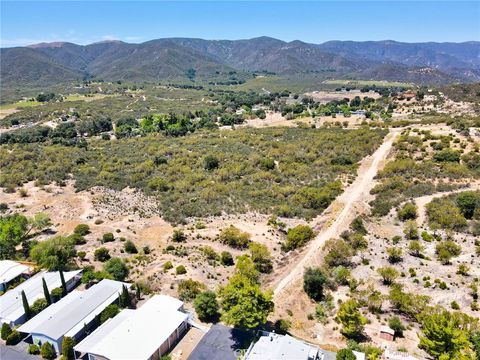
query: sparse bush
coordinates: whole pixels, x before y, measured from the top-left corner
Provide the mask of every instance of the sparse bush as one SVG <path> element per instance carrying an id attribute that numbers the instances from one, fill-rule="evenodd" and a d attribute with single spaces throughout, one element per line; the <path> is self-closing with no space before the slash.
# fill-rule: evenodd
<path id="1" fill-rule="evenodd" d="M 233 257 L 231 253 L 226 251 L 223 251 L 221 254 L 221 260 L 222 264 L 226 266 L 230 266 L 234 265 L 234 261 Z"/>
<path id="2" fill-rule="evenodd" d="M 290 251 L 302 247 L 313 238 L 315 234 L 313 230 L 310 226 L 306 225 L 299 225 L 295 227 L 288 230 L 286 240 L 284 244 L 282 244 L 282 249 L 286 251 Z"/>
<path id="3" fill-rule="evenodd" d="M 417 216 L 417 206 L 413 203 L 409 202 L 405 204 L 398 210 L 397 215 L 399 216 L 398 217 L 401 221 L 412 220 L 416 218 Z"/>
<path id="4" fill-rule="evenodd" d="M 179 298 L 183 301 L 191 301 L 195 299 L 198 294 L 199 294 L 206 289 L 206 286 L 200 282 L 191 279 L 181 280 L 178 286 L 178 290 Z"/>
<path id="5" fill-rule="evenodd" d="M 111 232 L 103 234 L 101 242 L 104 243 L 109 242 L 113 242 L 115 239 L 113 233 L 109 233 Z"/>
<path id="6" fill-rule="evenodd" d="M 171 261 L 168 261 L 163 264 L 163 268 L 164 272 L 165 272 L 173 268 L 173 265 Z"/>
<path id="7" fill-rule="evenodd" d="M 131 240 L 127 240 L 124 244 L 124 249 L 127 253 L 131 254 L 135 254 L 138 253 L 137 247 L 135 245 Z"/>
<path id="8" fill-rule="evenodd" d="M 250 241 L 251 236 L 249 233 L 243 232 L 239 229 L 232 225 L 222 230 L 219 235 L 219 238 L 221 242 L 231 247 L 239 249 L 243 249 L 247 248 Z"/>
<path id="9" fill-rule="evenodd" d="M 381 267 L 377 269 L 377 271 L 382 278 L 385 285 L 391 285 L 394 281 L 399 276 L 399 272 L 394 268 L 389 266 L 384 266 L 386 267 Z"/>
<path id="10" fill-rule="evenodd" d="M 80 235 L 80 236 L 84 236 L 90 233 L 90 229 L 89 225 L 85 224 L 80 224 L 76 226 L 74 230 L 74 233 Z"/>
<path id="11" fill-rule="evenodd" d="M 186 236 L 182 230 L 176 229 L 175 229 L 172 236 L 172 241 L 175 242 L 179 243 L 180 242 L 185 242 L 186 240 Z"/>
<path id="12" fill-rule="evenodd" d="M 104 247 L 103 247 L 96 249 L 94 253 L 94 259 L 98 261 L 104 262 L 110 259 L 110 257 L 109 250 Z"/>
<path id="13" fill-rule="evenodd" d="M 180 265 L 176 267 L 175 271 L 177 275 L 182 275 L 187 273 L 187 271 L 184 265 Z"/>

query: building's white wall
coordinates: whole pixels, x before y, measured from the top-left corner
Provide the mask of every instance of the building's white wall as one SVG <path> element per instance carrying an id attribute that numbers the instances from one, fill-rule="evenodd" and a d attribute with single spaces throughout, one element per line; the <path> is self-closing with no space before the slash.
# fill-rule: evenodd
<path id="1" fill-rule="evenodd" d="M 40 346 L 46 342 L 50 342 L 53 346 L 57 354 L 60 354 L 61 348 L 61 343 L 62 339 L 55 340 L 41 334 L 32 334 L 32 339 L 33 343 L 38 345 Z"/>

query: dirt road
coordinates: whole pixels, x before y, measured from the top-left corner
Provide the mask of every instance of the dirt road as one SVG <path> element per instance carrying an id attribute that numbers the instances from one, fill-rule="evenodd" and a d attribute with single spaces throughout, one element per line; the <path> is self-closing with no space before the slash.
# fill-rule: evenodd
<path id="1" fill-rule="evenodd" d="M 417 225 L 422 226 L 426 221 L 426 205 L 432 201 L 433 199 L 464 191 L 471 191 L 480 190 L 480 183 L 476 182 L 472 182 L 469 187 L 458 189 L 451 191 L 445 192 L 441 192 L 416 198 L 414 200 L 417 206 L 418 210 Z"/>
<path id="2" fill-rule="evenodd" d="M 278 283 L 274 289 L 274 298 L 278 299 L 281 294 L 303 276 L 304 269 L 311 261 L 317 257 L 325 242 L 331 238 L 338 237 L 344 230 L 348 229 L 350 223 L 356 215 L 356 210 L 357 205 L 362 203 L 369 194 L 374 184 L 374 178 L 380 168 L 384 163 L 392 147 L 393 142 L 402 129 L 391 129 L 390 133 L 386 136 L 382 145 L 377 149 L 375 153 L 363 160 L 359 169 L 357 178 L 329 208 L 326 212 L 331 212 L 333 217 L 319 232 L 314 240 L 309 243 L 307 250 L 301 260 L 297 262 L 294 268 Z"/>

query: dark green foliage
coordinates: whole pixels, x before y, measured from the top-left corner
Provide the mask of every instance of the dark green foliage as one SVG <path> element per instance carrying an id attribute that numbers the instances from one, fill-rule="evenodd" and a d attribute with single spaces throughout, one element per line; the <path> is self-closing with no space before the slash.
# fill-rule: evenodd
<path id="1" fill-rule="evenodd" d="M 17 345 L 22 339 L 20 333 L 16 330 L 12 330 L 12 332 L 7 336 L 6 341 L 6 345 Z"/>
<path id="2" fill-rule="evenodd" d="M 6 340 L 9 335 L 11 334 L 12 330 L 9 324 L 5 323 L 2 323 L 1 330 L 1 338 L 2 340 Z"/>
<path id="3" fill-rule="evenodd" d="M 135 245 L 131 240 L 127 240 L 124 244 L 124 248 L 126 252 L 130 254 L 134 254 L 138 253 L 137 247 Z"/>
<path id="4" fill-rule="evenodd" d="M 65 296 L 68 292 L 67 286 L 65 280 L 63 270 L 60 270 L 59 272 L 61 281 L 62 295 Z"/>
<path id="5" fill-rule="evenodd" d="M 102 235 L 102 239 L 101 242 L 104 243 L 108 242 L 112 242 L 116 239 L 115 238 L 113 234 L 113 233 L 108 232 L 110 233 L 105 233 Z"/>
<path id="6" fill-rule="evenodd" d="M 186 241 L 186 237 L 185 233 L 181 230 L 176 229 L 173 231 L 172 240 L 172 241 L 177 242 L 184 242 Z"/>
<path id="7" fill-rule="evenodd" d="M 340 182 L 335 181 L 343 174 L 355 174 L 356 166 L 344 167 L 330 164 L 331 159 L 342 154 L 350 156 L 355 163 L 377 148 L 385 134 L 384 130 L 351 130 L 331 129 L 270 128 L 266 129 L 239 129 L 228 132 L 205 131 L 174 139 L 160 135 L 148 135 L 144 137 L 114 141 L 90 139 L 88 149 L 58 145 L 22 144 L 0 146 L 0 166 L 2 170 L 0 186 L 12 188 L 34 179 L 40 184 L 66 180 L 72 173 L 77 190 L 85 190 L 97 185 L 119 190 L 128 186 L 150 192 L 149 183 L 154 179 L 160 180 L 162 194 L 157 199 L 162 214 L 167 220 L 178 223 L 186 217 L 203 217 L 222 213 L 244 213 L 248 211 L 255 211 L 291 217 L 313 217 L 321 213 L 342 190 Z M 222 165 L 215 171 L 204 171 L 203 163 L 207 147 Z M 274 169 L 267 171 L 259 170 L 259 161 L 264 158 L 273 158 L 279 163 Z M 156 156 L 168 156 L 168 162 L 155 165 L 154 160 Z M 16 151 L 8 151 L 14 147 Z"/>
<path id="8" fill-rule="evenodd" d="M 28 227 L 28 220 L 25 216 L 17 214 L 0 217 L 0 259 L 11 259 L 15 257 L 15 249 L 17 245 L 19 245 L 24 238 L 26 234 Z"/>
<path id="9" fill-rule="evenodd" d="M 310 226 L 306 225 L 299 225 L 295 227 L 288 230 L 286 240 L 284 244 L 282 244 L 282 248 L 286 251 L 293 250 L 303 246 L 313 238 L 315 234 L 313 230 Z"/>
<path id="10" fill-rule="evenodd" d="M 184 301 L 191 301 L 195 299 L 198 294 L 199 294 L 206 289 L 206 286 L 200 282 L 190 279 L 186 279 L 188 280 L 183 280 L 179 283 L 178 288 L 178 290 L 179 298 Z"/>
<path id="11" fill-rule="evenodd" d="M 25 315 L 26 319 L 29 320 L 32 316 L 33 315 L 24 291 L 22 289 L 21 296 L 23 308 Z"/>
<path id="12" fill-rule="evenodd" d="M 74 233 L 79 235 L 84 236 L 90 233 L 90 229 L 89 225 L 85 224 L 80 224 L 76 226 L 74 230 Z"/>
<path id="13" fill-rule="evenodd" d="M 56 358 L 56 355 L 55 350 L 52 344 L 48 342 L 44 342 L 41 347 L 40 352 L 41 357 L 46 360 L 52 360 Z"/>
<path id="14" fill-rule="evenodd" d="M 342 349 L 336 353 L 336 360 L 356 360 L 356 357 L 351 349 Z"/>
<path id="15" fill-rule="evenodd" d="M 110 259 L 111 257 L 109 253 L 109 250 L 103 247 L 96 249 L 94 253 L 94 259 L 99 261 L 104 262 Z"/>
<path id="16" fill-rule="evenodd" d="M 105 262 L 104 265 L 104 269 L 107 273 L 111 275 L 114 280 L 120 281 L 124 281 L 127 276 L 128 276 L 129 272 L 128 268 L 123 260 L 119 258 L 112 258 Z"/>
<path id="17" fill-rule="evenodd" d="M 30 252 L 30 257 L 41 266 L 51 271 L 62 270 L 66 269 L 70 266 L 73 259 L 76 255 L 74 244 L 71 239 L 62 237 L 56 237 L 40 242 L 33 246 Z"/>
<path id="18" fill-rule="evenodd" d="M 230 266 L 234 265 L 234 261 L 233 257 L 231 253 L 226 251 L 223 251 L 221 254 L 221 263 L 226 266 Z"/>
<path id="19" fill-rule="evenodd" d="M 273 170 L 275 167 L 275 163 L 273 159 L 269 158 L 264 158 L 260 160 L 260 167 L 264 170 Z"/>
<path id="20" fill-rule="evenodd" d="M 410 202 L 409 202 L 405 204 L 397 211 L 398 218 L 402 221 L 411 220 L 416 219 L 417 215 L 417 208 L 415 204 Z"/>
<path id="21" fill-rule="evenodd" d="M 447 148 L 433 154 L 433 158 L 434 160 L 440 162 L 459 162 L 460 160 L 460 153 L 457 151 L 453 150 L 449 148 Z"/>
<path id="22" fill-rule="evenodd" d="M 34 316 L 38 314 L 42 311 L 49 305 L 47 301 L 44 299 L 43 298 L 35 300 L 31 307 L 32 316 Z"/>
<path id="23" fill-rule="evenodd" d="M 406 328 L 404 324 L 402 323 L 401 319 L 397 316 L 392 316 L 388 321 L 388 326 L 395 332 L 395 336 L 401 337 L 403 336 L 403 332 Z"/>
<path id="24" fill-rule="evenodd" d="M 206 291 L 196 295 L 194 302 L 194 307 L 198 317 L 201 321 L 208 322 L 214 321 L 218 319 L 219 315 L 219 305 L 216 298 L 216 294 L 211 291 Z"/>
<path id="25" fill-rule="evenodd" d="M 109 304 L 100 314 L 99 319 L 101 324 L 108 320 L 108 319 L 112 318 L 117 315 L 120 311 L 119 307 L 115 304 Z"/>
<path id="26" fill-rule="evenodd" d="M 360 234 L 365 235 L 368 233 L 364 225 L 363 221 L 361 217 L 356 217 L 352 222 L 350 226 L 353 232 L 360 233 Z"/>
<path id="27" fill-rule="evenodd" d="M 471 191 L 467 191 L 465 192 L 459 193 L 456 197 L 455 201 L 463 216 L 467 219 L 472 219 L 476 214 L 480 220 L 480 191 L 475 192 Z"/>
<path id="28" fill-rule="evenodd" d="M 252 261 L 254 262 L 256 270 L 257 270 L 261 273 L 265 273 L 267 274 L 272 272 L 273 268 L 272 257 L 266 245 L 254 242 L 249 243 L 249 248 L 251 255 Z"/>
<path id="29" fill-rule="evenodd" d="M 50 305 L 52 302 L 49 290 L 46 282 L 44 278 L 42 278 L 42 283 L 44 295 L 44 297 L 48 305 Z"/>
<path id="30" fill-rule="evenodd" d="M 281 334 L 288 334 L 289 331 L 291 327 L 291 321 L 290 321 L 286 319 L 277 319 L 274 324 L 274 328 L 276 333 Z"/>
<path id="31" fill-rule="evenodd" d="M 61 350 L 63 356 L 63 360 L 71 360 L 75 359 L 73 346 L 74 348 L 75 344 L 75 340 L 73 338 L 65 336 L 62 341 L 62 345 Z"/>
<path id="32" fill-rule="evenodd" d="M 127 287 L 125 286 L 127 285 L 123 285 L 122 288 L 122 292 L 120 293 L 119 300 L 119 304 L 120 308 L 130 308 L 132 305 L 132 301 L 131 296 Z"/>
<path id="33" fill-rule="evenodd" d="M 28 348 L 28 353 L 33 355 L 37 355 L 40 354 L 40 349 L 37 345 L 33 344 L 30 344 Z"/>
<path id="34" fill-rule="evenodd" d="M 60 287 L 53 289 L 50 294 L 51 296 L 52 301 L 55 302 L 59 300 L 62 297 L 63 293 L 63 289 Z"/>
<path id="35" fill-rule="evenodd" d="M 204 168 L 207 170 L 213 170 L 219 167 L 219 160 L 215 157 L 211 155 L 207 156 L 206 156 L 204 160 Z"/>
<path id="36" fill-rule="evenodd" d="M 303 279 L 303 288 L 309 297 L 316 301 L 322 300 L 324 293 L 324 289 L 328 281 L 327 275 L 319 268 L 306 268 Z"/>
<path id="37" fill-rule="evenodd" d="M 243 232 L 239 229 L 232 225 L 229 226 L 229 227 L 222 230 L 219 235 L 219 238 L 221 242 L 231 247 L 239 249 L 244 249 L 248 247 L 250 240 L 251 235 L 249 233 Z"/>

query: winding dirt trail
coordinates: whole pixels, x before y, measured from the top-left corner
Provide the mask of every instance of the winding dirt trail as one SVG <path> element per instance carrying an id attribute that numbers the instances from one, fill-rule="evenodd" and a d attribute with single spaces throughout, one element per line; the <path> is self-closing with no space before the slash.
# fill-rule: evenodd
<path id="1" fill-rule="evenodd" d="M 471 191 L 480 190 L 480 182 L 472 182 L 469 187 L 462 188 L 450 191 L 444 192 L 440 192 L 425 196 L 416 198 L 415 197 L 414 201 L 417 206 L 418 210 L 417 224 L 422 227 L 426 221 L 426 205 L 432 201 L 433 199 L 461 192 L 467 191 Z"/>
<path id="2" fill-rule="evenodd" d="M 303 276 L 304 268 L 314 261 L 318 256 L 327 240 L 337 237 L 348 228 L 354 217 L 358 215 L 357 209 L 365 202 L 369 194 L 375 183 L 374 178 L 378 171 L 383 166 L 388 155 L 392 147 L 394 141 L 402 129 L 391 129 L 391 130 L 380 147 L 370 156 L 363 160 L 358 171 L 358 175 L 354 182 L 349 186 L 339 198 L 332 203 L 325 213 L 331 213 L 330 219 L 318 233 L 315 239 L 309 243 L 307 250 L 301 259 L 291 268 L 286 276 L 277 283 L 274 289 L 274 299 L 278 299 L 283 294 L 285 290 L 294 285 Z"/>

